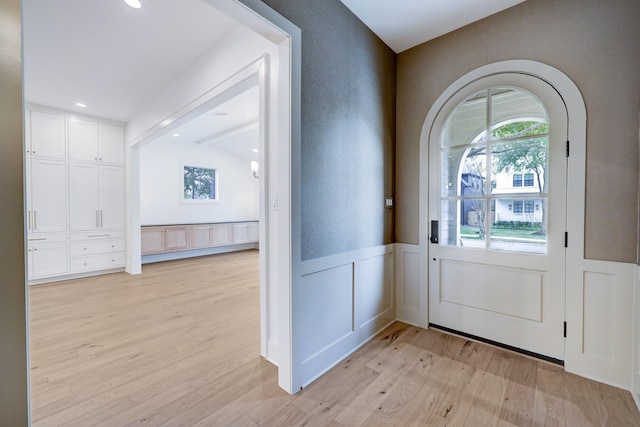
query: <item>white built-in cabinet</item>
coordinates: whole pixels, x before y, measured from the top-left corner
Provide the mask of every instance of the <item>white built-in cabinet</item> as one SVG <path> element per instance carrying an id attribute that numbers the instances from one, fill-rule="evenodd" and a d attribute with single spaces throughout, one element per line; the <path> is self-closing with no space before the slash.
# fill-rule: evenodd
<path id="1" fill-rule="evenodd" d="M 253 243 L 258 243 L 259 223 L 252 220 L 251 222 L 178 225 L 154 226 L 142 226 L 141 231 L 141 241 L 142 255 L 156 254 L 160 253 L 238 245 Z"/>
<path id="2" fill-rule="evenodd" d="M 74 161 L 94 162 L 101 164 L 111 164 L 120 165 L 124 164 L 124 146 L 123 142 L 124 137 L 123 128 L 94 121 L 77 118 L 69 118 L 69 160 Z"/>
<path id="3" fill-rule="evenodd" d="M 35 108 L 25 110 L 26 197 L 27 201 L 26 215 L 28 234 L 28 273 L 30 282 L 39 283 L 62 278 L 67 275 L 74 275 L 122 268 L 125 264 L 125 207 L 124 130 L 122 126 L 45 109 L 39 110 Z"/>
<path id="4" fill-rule="evenodd" d="M 66 127 L 64 115 L 46 112 L 36 111 L 27 111 L 25 123 L 28 127 L 26 134 L 28 138 L 25 142 L 26 155 L 32 157 L 38 157 L 62 159 L 66 159 Z"/>
<path id="5" fill-rule="evenodd" d="M 125 229 L 125 208 L 124 201 L 125 183 L 124 168 L 115 166 L 106 166 L 75 162 L 69 162 L 69 181 L 70 231 L 78 231 L 112 229 Z"/>

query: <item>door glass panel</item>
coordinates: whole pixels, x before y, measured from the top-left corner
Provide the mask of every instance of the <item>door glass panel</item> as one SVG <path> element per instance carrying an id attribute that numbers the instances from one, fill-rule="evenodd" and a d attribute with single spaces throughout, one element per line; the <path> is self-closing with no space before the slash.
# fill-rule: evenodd
<path id="1" fill-rule="evenodd" d="M 464 101 L 450 116 L 443 130 L 442 147 L 452 147 L 484 141 L 485 137 L 487 120 L 487 91 L 483 90 Z"/>
<path id="2" fill-rule="evenodd" d="M 486 206 L 486 201 L 477 199 L 464 199 L 460 201 L 460 216 L 459 220 L 460 230 L 460 237 L 458 245 L 461 246 L 475 248 L 486 248 L 486 221 L 487 217 Z"/>
<path id="3" fill-rule="evenodd" d="M 546 193 L 546 172 L 548 168 L 548 136 L 511 142 L 503 142 L 492 144 L 492 194 L 523 193 Z"/>
<path id="4" fill-rule="evenodd" d="M 494 208 L 491 214 L 490 248 L 496 250 L 503 250 L 533 253 L 546 253 L 546 208 L 547 200 L 544 196 L 537 198 L 499 198 L 494 200 Z"/>
<path id="5" fill-rule="evenodd" d="M 546 253 L 547 210 L 548 131 L 547 117 L 544 106 L 530 93 L 521 89 L 497 87 L 482 91 L 467 99 L 450 115 L 445 124 L 442 138 L 441 219 L 439 244 L 443 245 L 534 253 Z M 486 119 L 491 116 L 490 134 Z M 489 105 L 487 94 L 491 94 Z"/>
<path id="6" fill-rule="evenodd" d="M 534 96 L 530 93 L 521 89 L 507 88 L 495 88 L 491 90 L 492 97 L 491 120 L 491 134 L 494 139 L 501 138 L 516 138 L 547 133 L 546 120 L 547 115 L 543 104 Z M 519 124 L 514 126 L 514 122 Z"/>
<path id="7" fill-rule="evenodd" d="M 461 196 L 482 195 L 486 194 L 486 145 L 480 145 L 467 148 L 455 148 L 444 151 L 442 159 L 442 196 Z"/>
<path id="8" fill-rule="evenodd" d="M 441 245 L 456 246 L 459 244 L 458 231 L 459 227 L 458 222 L 460 200 L 442 200 L 441 205 L 441 214 L 439 235 L 439 241 Z"/>

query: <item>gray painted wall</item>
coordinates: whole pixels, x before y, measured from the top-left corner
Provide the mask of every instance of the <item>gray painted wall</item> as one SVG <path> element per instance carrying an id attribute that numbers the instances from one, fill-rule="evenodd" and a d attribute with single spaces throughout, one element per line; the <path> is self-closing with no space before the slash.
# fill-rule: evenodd
<path id="1" fill-rule="evenodd" d="M 638 113 L 640 102 L 640 3 L 636 0 L 617 0 L 612 3 L 599 0 L 529 0 L 512 8 L 404 52 L 398 56 L 396 214 L 396 241 L 418 244 L 418 216 L 419 134 L 429 108 L 440 94 L 459 77 L 482 65 L 506 59 L 526 59 L 539 61 L 560 69 L 576 83 L 585 98 L 588 122 L 587 137 L 586 216 L 585 256 L 590 259 L 632 262 L 637 261 L 638 191 Z"/>
<path id="2" fill-rule="evenodd" d="M 393 209 L 384 209 L 384 197 L 393 195 L 394 184 L 396 55 L 338 0 L 293 1 L 289 0 L 264 0 L 264 2 L 302 29 L 302 140 L 301 155 L 302 183 L 302 259 L 306 260 L 394 242 Z"/>
<path id="3" fill-rule="evenodd" d="M 0 4 L 0 16 L 2 16 L 2 34 L 0 38 L 0 140 L 0 198 L 2 205 L 0 212 L 0 301 L 0 426 L 26 426 L 28 421 L 26 330 L 24 235 L 23 162 L 23 133 L 21 21 L 20 0 L 3 0 Z"/>

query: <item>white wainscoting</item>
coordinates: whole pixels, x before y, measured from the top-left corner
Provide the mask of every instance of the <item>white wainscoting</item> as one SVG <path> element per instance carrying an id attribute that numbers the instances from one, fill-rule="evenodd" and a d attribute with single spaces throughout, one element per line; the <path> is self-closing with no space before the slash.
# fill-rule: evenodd
<path id="1" fill-rule="evenodd" d="M 292 290 L 294 313 L 293 331 L 297 345 L 293 350 L 298 355 L 293 359 L 301 361 L 294 369 L 294 375 L 299 377 L 295 383 L 307 385 L 365 343 L 377 333 L 396 319 L 394 277 L 394 244 L 302 262 L 300 288 Z"/>
<path id="2" fill-rule="evenodd" d="M 583 260 L 577 264 L 567 263 L 567 333 L 565 367 L 567 371 L 608 384 L 628 390 L 633 390 L 633 354 L 635 265 L 631 264 L 589 260 Z"/>
<path id="3" fill-rule="evenodd" d="M 428 296 L 426 280 L 427 280 L 426 272 L 421 275 L 420 266 L 427 263 L 421 263 L 421 257 L 426 257 L 426 254 L 422 254 L 419 245 L 396 243 L 395 247 L 396 259 L 396 304 L 397 320 L 417 326 L 425 328 L 428 326 Z"/>
<path id="4" fill-rule="evenodd" d="M 634 349 L 633 394 L 636 404 L 640 411 L 640 266 L 636 266 L 635 270 L 634 291 L 635 310 L 634 333 Z"/>

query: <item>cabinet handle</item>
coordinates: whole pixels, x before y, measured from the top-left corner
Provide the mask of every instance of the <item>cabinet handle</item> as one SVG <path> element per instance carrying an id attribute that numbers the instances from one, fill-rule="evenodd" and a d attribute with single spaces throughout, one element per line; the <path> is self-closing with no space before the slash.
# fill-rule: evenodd
<path id="1" fill-rule="evenodd" d="M 45 241 L 48 239 L 46 238 L 29 238 L 28 241 Z"/>
<path id="2" fill-rule="evenodd" d="M 33 229 L 34 231 L 37 230 L 37 211 L 34 210 L 33 213 Z"/>
<path id="3" fill-rule="evenodd" d="M 28 252 L 32 252 L 32 249 L 28 249 Z"/>
<path id="4" fill-rule="evenodd" d="M 28 210 L 28 231 L 31 231 L 31 212 L 32 211 Z"/>
<path id="5" fill-rule="evenodd" d="M 98 161 L 98 157 L 93 158 L 97 161 Z"/>
<path id="6" fill-rule="evenodd" d="M 37 251 L 37 248 L 34 248 L 33 251 Z"/>
<path id="7" fill-rule="evenodd" d="M 103 225 L 103 212 L 104 211 L 100 210 L 100 226 L 102 229 Z"/>
<path id="8" fill-rule="evenodd" d="M 101 162 L 104 160 L 100 157 L 99 160 Z"/>
<path id="9" fill-rule="evenodd" d="M 101 237 L 108 237 L 111 235 L 109 234 L 102 234 L 98 235 L 91 235 L 87 236 L 90 238 Z"/>

